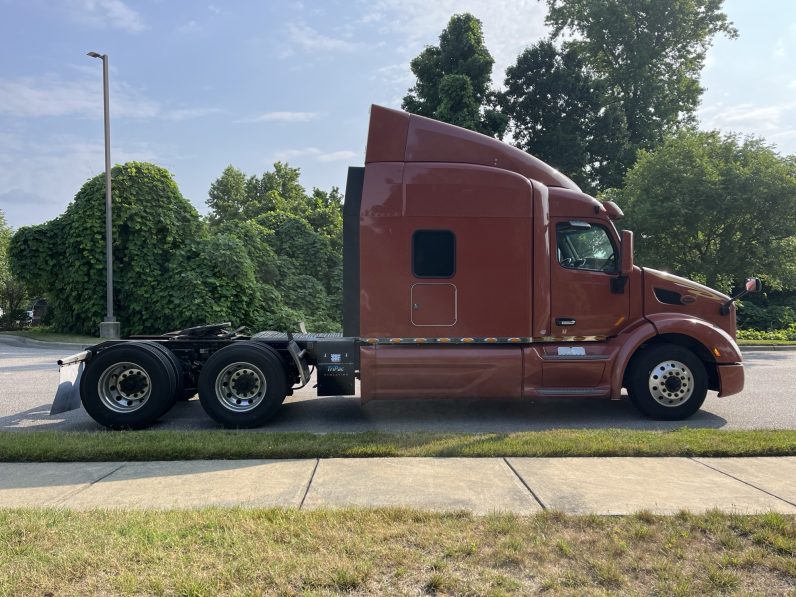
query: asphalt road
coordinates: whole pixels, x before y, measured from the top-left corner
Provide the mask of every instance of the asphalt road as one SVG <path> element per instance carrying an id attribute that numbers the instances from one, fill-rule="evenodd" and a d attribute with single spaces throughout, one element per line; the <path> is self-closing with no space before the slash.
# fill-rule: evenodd
<path id="1" fill-rule="evenodd" d="M 262 431 L 350 432 L 371 430 L 394 431 L 507 432 L 558 428 L 594 428 L 617 427 L 637 429 L 668 429 L 678 427 L 737 429 L 762 428 L 796 429 L 796 351 L 746 352 L 746 389 L 739 395 L 719 399 L 711 391 L 702 410 L 687 421 L 668 423 L 645 419 L 626 400 L 558 399 L 530 401 L 496 400 L 445 401 L 397 400 L 373 402 L 361 406 L 357 397 L 316 398 L 311 384 L 287 399 L 277 415 Z M 59 379 L 57 361 L 65 352 L 0 344 L 0 430 L 93 430 L 102 429 L 82 409 L 50 417 L 49 410 Z M 205 415 L 198 399 L 179 403 L 156 425 L 157 429 L 214 429 L 220 427 Z"/>

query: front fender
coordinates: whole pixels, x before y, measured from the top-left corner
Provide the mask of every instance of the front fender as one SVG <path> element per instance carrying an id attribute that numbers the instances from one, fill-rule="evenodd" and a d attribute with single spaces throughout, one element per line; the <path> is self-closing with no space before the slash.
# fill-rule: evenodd
<path id="1" fill-rule="evenodd" d="M 677 334 L 690 337 L 702 344 L 713 357 L 718 364 L 729 364 L 742 362 L 742 356 L 739 348 L 734 339 L 725 331 L 702 319 L 690 317 L 685 317 L 681 314 L 665 313 L 657 313 L 646 317 L 654 326 L 659 334 Z"/>
<path id="2" fill-rule="evenodd" d="M 648 322 L 644 322 L 631 330 L 624 332 L 616 337 L 619 347 L 616 354 L 614 367 L 611 379 L 611 396 L 617 399 L 621 397 L 621 391 L 623 384 L 624 374 L 630 360 L 640 346 L 655 336 L 657 332 L 654 326 Z"/>

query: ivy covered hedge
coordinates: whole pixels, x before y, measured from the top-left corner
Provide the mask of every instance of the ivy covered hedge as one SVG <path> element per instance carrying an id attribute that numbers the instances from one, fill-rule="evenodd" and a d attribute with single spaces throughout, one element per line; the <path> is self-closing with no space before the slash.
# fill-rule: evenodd
<path id="1" fill-rule="evenodd" d="M 169 171 L 152 164 L 131 162 L 112 169 L 113 217 L 114 307 L 124 335 L 155 333 L 211 322 L 226 321 L 261 329 L 296 329 L 299 320 L 328 329 L 339 329 L 338 298 L 330 299 L 327 287 L 334 292 L 334 283 L 323 284 L 340 265 L 329 245 L 329 239 L 300 218 L 287 213 L 265 214 L 256 221 L 226 221 L 210 227 L 180 192 Z M 47 223 L 19 229 L 10 242 L 10 259 L 13 272 L 35 293 L 48 297 L 54 330 L 79 334 L 95 334 L 105 314 L 105 240 L 104 175 L 99 175 L 85 183 L 63 215 Z"/>

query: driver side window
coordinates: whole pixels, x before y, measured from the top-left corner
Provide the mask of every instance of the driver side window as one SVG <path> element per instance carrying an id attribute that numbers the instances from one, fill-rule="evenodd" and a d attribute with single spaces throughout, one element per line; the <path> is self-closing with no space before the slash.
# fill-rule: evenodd
<path id="1" fill-rule="evenodd" d="M 557 224 L 557 259 L 564 268 L 594 271 L 613 272 L 617 271 L 618 258 L 616 249 L 608 232 L 603 226 L 582 221 L 572 221 Z"/>

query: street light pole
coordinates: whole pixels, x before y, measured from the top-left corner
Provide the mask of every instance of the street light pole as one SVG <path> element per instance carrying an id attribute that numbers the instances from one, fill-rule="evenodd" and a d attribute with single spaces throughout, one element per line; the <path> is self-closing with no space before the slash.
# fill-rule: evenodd
<path id="1" fill-rule="evenodd" d="M 104 127 L 105 177 L 106 211 L 106 269 L 107 273 L 106 288 L 106 319 L 100 323 L 100 338 L 120 338 L 120 323 L 115 320 L 113 309 L 113 277 L 112 254 L 112 200 L 111 177 L 110 146 L 109 92 L 108 75 L 108 55 L 95 52 L 88 52 L 88 56 L 101 59 L 103 66 Z"/>

